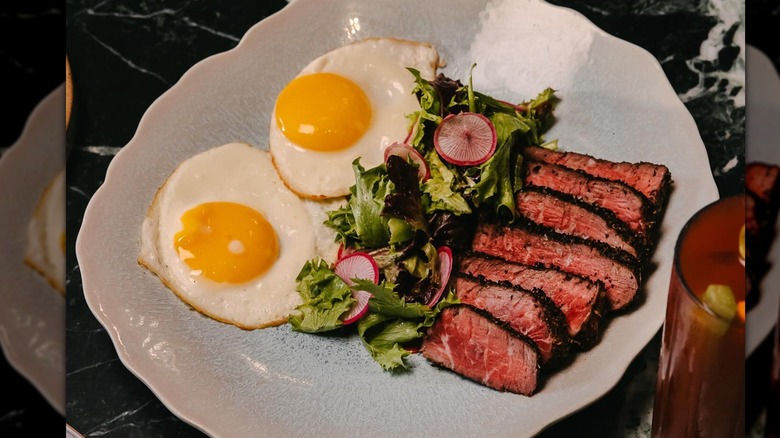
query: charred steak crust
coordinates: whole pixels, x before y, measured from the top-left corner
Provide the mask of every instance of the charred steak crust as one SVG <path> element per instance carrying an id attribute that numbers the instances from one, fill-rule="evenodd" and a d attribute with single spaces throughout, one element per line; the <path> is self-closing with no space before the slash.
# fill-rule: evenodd
<path id="1" fill-rule="evenodd" d="M 780 186 L 779 182 L 780 176 L 780 167 L 762 162 L 757 161 L 746 164 L 746 181 L 745 185 L 746 191 L 753 193 L 760 200 L 769 205 L 776 205 L 780 200 Z"/>
<path id="2" fill-rule="evenodd" d="M 592 203 L 610 209 L 606 204 L 619 198 L 622 200 L 620 207 L 625 203 L 630 204 L 628 210 L 615 208 L 611 209 L 631 230 L 648 236 L 655 227 L 660 211 L 646 196 L 632 187 L 620 181 L 597 177 L 581 170 L 568 168 L 563 166 L 530 159 L 525 159 L 525 164 L 524 186 L 537 186 L 546 187 L 560 191 L 576 197 L 587 203 Z M 604 191 L 609 193 L 601 198 L 597 193 Z M 631 218 L 635 216 L 639 217 L 635 223 Z"/>
<path id="3" fill-rule="evenodd" d="M 430 362 L 438 367 L 451 371 L 463 377 L 496 390 L 513 392 L 528 396 L 534 395 L 538 385 L 540 367 L 539 363 L 540 355 L 535 343 L 526 336 L 513 330 L 509 325 L 495 318 L 490 314 L 478 308 L 463 303 L 445 308 L 440 316 L 432 326 L 428 328 L 422 342 L 421 354 Z M 447 336 L 447 324 L 456 325 L 456 320 L 462 312 L 466 312 L 484 320 L 507 334 L 509 339 L 514 340 L 519 346 L 524 347 L 529 354 L 531 363 L 524 364 L 531 375 L 527 376 L 528 384 L 519 389 L 517 382 L 495 382 L 485 381 L 488 376 L 478 374 L 480 370 L 467 369 L 464 364 L 457 364 L 453 367 L 449 366 L 440 358 L 436 357 L 436 347 L 432 345 L 438 342 L 447 342 L 442 335 Z M 468 338 L 466 342 L 448 346 L 448 348 L 461 347 L 456 353 L 463 353 L 467 350 L 477 347 L 485 350 L 485 346 L 475 344 L 481 341 L 487 342 L 495 339 L 480 339 Z"/>
<path id="4" fill-rule="evenodd" d="M 749 311 L 759 302 L 762 294 L 761 288 L 763 279 L 772 266 L 767 257 L 777 235 L 776 225 L 780 203 L 780 166 L 773 165 L 758 161 L 746 164 L 746 191 L 745 195 L 746 207 L 746 278 L 747 284 L 746 307 Z"/>
<path id="5" fill-rule="evenodd" d="M 557 302 L 547 290 L 558 288 L 566 288 L 568 292 L 580 289 L 595 290 L 591 297 L 586 302 L 587 309 L 570 309 L 574 313 L 582 313 L 586 315 L 581 321 L 578 327 L 574 328 L 567 323 L 569 338 L 573 347 L 583 350 L 589 349 L 597 343 L 601 335 L 601 321 L 606 311 L 606 295 L 603 283 L 599 281 L 594 281 L 584 277 L 563 271 L 556 267 L 546 267 L 539 265 L 526 265 L 512 262 L 500 257 L 468 250 L 456 257 L 456 271 L 472 276 L 485 278 L 486 280 L 503 279 L 516 286 L 526 289 L 539 289 L 544 292 L 557 307 L 566 315 L 562 308 L 563 302 Z M 514 274 L 518 270 L 527 270 L 533 272 L 538 276 L 546 276 L 557 283 L 548 286 L 536 287 L 524 287 L 518 280 L 523 281 Z M 485 264 L 494 265 L 495 272 L 485 272 L 491 268 L 484 269 Z M 574 282 L 576 289 L 567 286 L 567 282 Z M 469 269 L 474 265 L 481 270 Z M 567 299 L 559 295 L 559 300 Z M 580 295 L 576 298 L 585 298 Z"/>
<path id="6" fill-rule="evenodd" d="M 777 219 L 779 202 L 771 203 L 766 202 L 761 196 L 757 195 L 750 190 L 746 190 L 746 249 L 749 257 L 752 263 L 756 263 L 760 261 L 764 261 L 772 244 L 776 234 L 775 225 Z"/>
<path id="7" fill-rule="evenodd" d="M 604 322 L 611 311 L 628 311 L 642 290 L 642 272 L 654 250 L 673 184 L 670 171 L 666 166 L 645 162 L 614 162 L 579 153 L 553 151 L 530 146 L 523 150 L 523 189 L 516 194 L 517 215 L 511 223 L 490 214 L 472 215 L 474 226 L 457 233 L 442 229 L 440 236 L 449 236 L 452 244 L 461 244 L 455 258 L 454 289 L 462 303 L 445 308 L 423 338 L 421 353 L 431 363 L 494 389 L 530 395 L 537 391 L 540 373 L 551 371 L 568 356 L 572 347 L 590 348 L 600 340 Z"/>
<path id="8" fill-rule="evenodd" d="M 611 310 L 615 310 L 628 308 L 641 291 L 641 265 L 638 260 L 626 252 L 618 250 L 603 244 L 574 236 L 560 234 L 546 227 L 516 219 L 513 223 L 509 224 L 492 216 L 483 215 L 472 245 L 472 250 L 489 253 L 495 255 L 501 255 L 508 249 L 504 248 L 500 250 L 480 247 L 480 233 L 484 226 L 488 226 L 494 229 L 500 235 L 516 230 L 522 233 L 539 236 L 545 240 L 552 241 L 562 246 L 580 246 L 589 248 L 605 258 L 627 270 L 636 286 L 631 292 L 629 299 L 624 303 L 613 304 L 614 297 L 610 295 L 611 286 L 604 282 Z M 591 276 L 572 271 L 566 271 L 580 275 L 584 275 L 593 280 L 600 280 L 601 272 L 596 272 Z M 559 264 L 551 262 L 540 262 L 544 267 L 556 266 L 564 270 Z M 508 256 L 516 255 L 508 253 L 507 260 L 515 262 L 526 263 L 522 260 L 517 260 Z"/>
<path id="9" fill-rule="evenodd" d="M 522 215 L 527 220 L 536 222 L 521 212 L 520 200 L 523 196 L 524 192 L 536 193 L 558 199 L 562 202 L 571 204 L 588 212 L 597 217 L 605 222 L 606 226 L 628 245 L 634 249 L 636 256 L 640 261 L 644 261 L 649 255 L 651 245 L 646 237 L 633 231 L 610 210 L 602 207 L 598 205 L 585 202 L 575 196 L 552 189 L 548 187 L 538 186 L 527 186 L 517 193 L 518 214 Z"/>
<path id="10" fill-rule="evenodd" d="M 463 292 L 458 290 L 458 286 L 464 284 L 463 282 L 470 282 L 482 288 L 493 288 L 497 287 L 509 293 L 508 301 L 514 299 L 513 294 L 524 295 L 532 299 L 535 306 L 541 307 L 541 324 L 545 326 L 551 338 L 551 346 L 549 359 L 539 361 L 546 367 L 552 367 L 558 364 L 568 355 L 570 348 L 570 340 L 568 335 L 566 319 L 561 309 L 540 289 L 525 289 L 517 286 L 507 281 L 491 281 L 480 275 L 474 276 L 461 273 L 455 273 L 454 277 L 456 288 L 456 296 L 464 303 L 488 312 L 495 318 L 507 324 L 517 332 L 529 337 L 540 352 L 540 356 L 544 357 L 542 350 L 534 338 L 510 321 L 504 319 L 489 309 L 480 305 L 480 300 L 464 296 Z"/>
<path id="11" fill-rule="evenodd" d="M 642 193 L 658 208 L 662 209 L 665 204 L 672 185 L 671 173 L 667 166 L 643 161 L 637 162 L 617 162 L 600 159 L 584 153 L 556 151 L 528 145 L 523 152 L 524 155 L 538 161 L 542 161 L 582 171 L 597 177 L 620 181 Z"/>
<path id="12" fill-rule="evenodd" d="M 571 244 L 575 245 L 580 244 L 594 248 L 602 255 L 623 265 L 631 270 L 639 280 L 641 271 L 641 263 L 638 258 L 625 251 L 610 246 L 604 243 L 591 240 L 568 234 L 559 233 L 548 227 L 527 221 L 523 218 L 517 218 L 514 222 L 510 223 L 494 217 L 488 218 L 484 222 L 514 228 L 521 228 L 531 232 L 565 244 Z"/>

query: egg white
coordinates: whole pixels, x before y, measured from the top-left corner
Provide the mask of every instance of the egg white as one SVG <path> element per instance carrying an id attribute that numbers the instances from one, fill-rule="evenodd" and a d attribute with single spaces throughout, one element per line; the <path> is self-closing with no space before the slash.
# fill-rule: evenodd
<path id="1" fill-rule="evenodd" d="M 355 158 L 360 157 L 363 168 L 371 168 L 382 163 L 384 149 L 395 141 L 402 141 L 406 137 L 409 125 L 407 115 L 419 110 L 419 104 L 412 92 L 415 86 L 414 76 L 405 68 L 411 67 L 420 71 L 422 77 L 429 80 L 434 78 L 439 62 L 438 51 L 428 43 L 387 38 L 369 38 L 333 50 L 319 57 L 306 66 L 298 76 L 321 72 L 335 73 L 350 79 L 364 91 L 372 106 L 372 121 L 366 133 L 352 146 L 342 150 L 321 152 L 303 148 L 290 141 L 277 127 L 275 111 L 271 118 L 269 144 L 274 164 L 280 176 L 289 187 L 300 196 L 313 199 L 319 199 L 346 196 L 354 182 L 352 163 Z"/>
<path id="2" fill-rule="evenodd" d="M 24 260 L 26 264 L 38 272 L 47 280 L 49 284 L 63 294 L 65 293 L 65 254 L 62 243 L 62 237 L 65 233 L 65 172 L 63 168 L 55 177 L 44 190 L 41 196 L 28 225 L 27 234 L 27 249 Z"/>
<path id="3" fill-rule="evenodd" d="M 288 315 L 301 303 L 295 279 L 305 262 L 316 255 L 315 233 L 311 218 L 301 200 L 285 186 L 276 173 L 268 153 L 243 143 L 231 143 L 211 149 L 185 160 L 176 168 L 156 194 L 143 222 L 139 263 L 158 275 L 164 284 L 195 309 L 212 318 L 247 329 L 260 328 L 285 323 Z M 268 271 L 248 282 L 241 284 L 218 283 L 204 277 L 190 275 L 191 268 L 180 258 L 174 246 L 174 236 L 182 228 L 181 217 L 188 210 L 202 203 L 215 201 L 240 203 L 261 213 L 273 227 L 279 239 L 279 257 Z"/>
<path id="4" fill-rule="evenodd" d="M 324 223 L 328 218 L 327 213 L 338 209 L 347 204 L 346 197 L 337 198 L 322 200 L 317 200 L 303 199 L 303 204 L 310 216 L 312 225 L 315 235 L 315 247 L 316 255 L 324 260 L 331 265 L 336 262 L 340 245 L 336 240 L 336 231 L 333 229 L 324 225 Z"/>

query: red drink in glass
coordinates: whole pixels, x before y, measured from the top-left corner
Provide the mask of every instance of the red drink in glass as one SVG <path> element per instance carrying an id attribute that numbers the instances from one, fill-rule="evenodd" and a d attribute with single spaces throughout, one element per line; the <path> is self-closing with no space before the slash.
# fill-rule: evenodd
<path id="1" fill-rule="evenodd" d="M 722 199 L 705 207 L 690 219 L 681 232 L 676 245 L 664 325 L 653 418 L 652 437 L 744 437 L 745 429 L 744 395 L 745 343 L 744 302 L 745 298 L 745 269 L 740 261 L 739 246 L 739 233 L 745 222 L 745 196 L 736 196 Z M 708 286 L 713 284 L 729 286 L 737 303 L 742 303 L 742 311 L 730 319 L 723 318 L 704 303 L 701 298 Z"/>
<path id="2" fill-rule="evenodd" d="M 773 363 L 771 375 L 771 384 L 766 416 L 766 438 L 780 438 L 780 313 L 775 327 L 774 346 Z"/>

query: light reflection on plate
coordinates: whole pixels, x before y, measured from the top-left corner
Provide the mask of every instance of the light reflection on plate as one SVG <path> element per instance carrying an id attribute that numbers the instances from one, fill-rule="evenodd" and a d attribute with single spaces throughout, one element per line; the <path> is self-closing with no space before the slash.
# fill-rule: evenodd
<path id="1" fill-rule="evenodd" d="M 236 49 L 204 60 L 185 73 L 182 80 L 152 105 L 142 119 L 135 137 L 112 161 L 105 182 L 89 204 L 76 245 L 87 303 L 114 341 L 120 358 L 176 415 L 208 433 L 220 437 L 253 436 L 260 430 L 269 436 L 344 435 L 396 436 L 410 433 L 427 436 L 529 436 L 599 398 L 617 383 L 631 361 L 660 329 L 664 316 L 674 242 L 682 225 L 696 211 L 718 197 L 705 150 L 694 121 L 670 85 L 657 61 L 643 49 L 603 33 L 577 12 L 532 0 L 460 2 L 456 8 L 448 1 L 408 2 L 313 1 L 297 0 L 249 30 Z M 292 333 L 287 326 L 248 332 L 204 318 L 191 310 L 136 263 L 141 222 L 156 189 L 179 162 L 200 151 L 238 139 L 266 148 L 270 113 L 278 92 L 308 61 L 337 46 L 368 36 L 388 36 L 428 41 L 436 45 L 447 64 L 444 74 L 465 80 L 472 62 L 479 64 L 474 74 L 474 88 L 513 102 L 530 98 L 547 86 L 558 89 L 562 101 L 556 113 L 558 121 L 547 138 L 558 138 L 560 147 L 619 161 L 649 161 L 669 165 L 675 184 L 654 258 L 657 267 L 646 280 L 644 301 L 635 310 L 611 321 L 599 345 L 544 382 L 538 394 L 530 398 L 491 390 L 434 367 L 414 355 L 411 372 L 399 375 L 388 374 L 370 359 L 356 337 L 331 338 Z M 155 354 L 154 345 L 164 345 L 169 357 L 176 357 L 175 368 Z"/>

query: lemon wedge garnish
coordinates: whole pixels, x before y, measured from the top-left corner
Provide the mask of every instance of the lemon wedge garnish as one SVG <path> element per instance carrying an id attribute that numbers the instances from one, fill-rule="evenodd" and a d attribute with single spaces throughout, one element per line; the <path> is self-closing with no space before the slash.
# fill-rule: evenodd
<path id="1" fill-rule="evenodd" d="M 702 298 L 703 303 L 713 312 L 725 320 L 729 321 L 734 318 L 738 310 L 736 301 L 732 289 L 726 285 L 711 284 L 707 288 Z"/>

